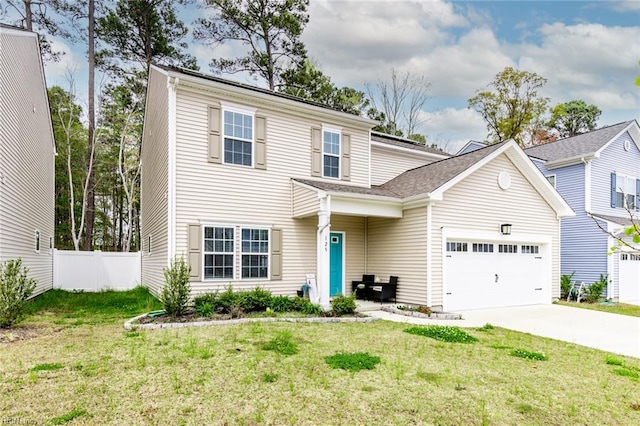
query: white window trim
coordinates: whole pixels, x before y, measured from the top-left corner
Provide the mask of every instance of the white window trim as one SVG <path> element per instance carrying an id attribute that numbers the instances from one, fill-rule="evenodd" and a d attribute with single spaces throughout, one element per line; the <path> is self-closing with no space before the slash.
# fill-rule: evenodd
<path id="1" fill-rule="evenodd" d="M 338 127 L 325 125 L 323 123 L 322 128 L 321 140 L 322 144 L 322 175 L 324 178 L 331 179 L 340 180 L 342 171 L 342 153 L 343 149 L 342 142 L 342 128 Z M 324 143 L 324 136 L 325 132 L 337 134 L 339 138 L 338 142 L 339 144 L 339 154 L 326 153 Z M 338 157 L 338 176 L 334 177 L 325 175 L 324 158 L 325 156 Z"/>
<path id="2" fill-rule="evenodd" d="M 213 222 L 205 221 L 199 221 L 201 228 L 202 241 L 201 242 L 201 277 L 204 282 L 239 281 L 271 281 L 271 262 L 272 232 L 273 224 L 236 223 Z M 205 234 L 205 228 L 216 228 L 214 227 L 230 228 L 234 228 L 234 241 L 233 260 L 233 278 L 205 278 L 205 267 L 204 256 L 207 254 L 214 254 L 218 252 L 205 252 L 204 246 Z M 242 278 L 242 229 L 259 229 L 268 230 L 268 254 L 267 278 Z M 219 252 L 228 254 L 230 252 Z"/>
<path id="3" fill-rule="evenodd" d="M 239 281 L 269 281 L 271 272 L 271 252 L 272 236 L 271 227 L 259 226 L 239 226 L 238 229 L 240 236 L 239 243 L 240 241 L 239 253 L 240 255 L 238 261 L 240 272 Z M 257 230 L 267 230 L 268 234 L 268 247 L 266 253 L 257 253 L 248 252 L 246 253 L 242 251 L 242 229 Z M 267 255 L 267 272 L 266 277 L 262 278 L 242 278 L 242 257 L 245 255 L 263 255 L 265 254 Z"/>
<path id="4" fill-rule="evenodd" d="M 619 173 L 616 172 L 616 194 L 623 194 L 624 204 L 623 206 L 618 206 L 616 201 L 616 209 L 627 209 L 627 196 L 632 195 L 634 198 L 634 204 L 635 202 L 634 209 L 638 204 L 638 200 L 637 200 L 635 187 L 637 183 L 635 183 L 633 193 L 629 194 L 629 193 L 624 192 L 624 188 L 619 185 L 619 178 L 624 178 L 625 180 L 630 179 L 635 182 L 639 179 L 633 176 Z M 619 191 L 620 188 L 623 191 Z"/>
<path id="5" fill-rule="evenodd" d="M 548 182 L 550 178 L 553 178 L 553 183 L 549 182 L 555 188 L 557 188 L 557 176 L 556 174 L 552 174 L 550 175 L 545 175 L 545 179 L 546 178 Z"/>
<path id="6" fill-rule="evenodd" d="M 213 281 L 219 282 L 222 281 L 236 280 L 237 249 L 236 240 L 237 226 L 233 224 L 223 224 L 218 223 L 214 224 L 201 224 L 202 240 L 202 265 L 201 276 L 203 280 L 208 282 Z M 205 251 L 205 228 L 232 228 L 234 238 L 233 242 L 234 244 L 232 252 L 220 252 L 210 251 L 212 252 Z M 233 256 L 232 268 L 233 278 L 205 278 L 205 255 L 211 255 L 215 256 L 216 254 L 231 255 Z"/>
<path id="7" fill-rule="evenodd" d="M 245 107 L 238 105 L 221 102 L 221 125 L 222 159 L 223 164 L 248 168 L 255 168 L 255 124 L 256 122 L 255 117 L 256 109 Z M 251 140 L 234 136 L 228 136 L 231 139 L 238 140 L 244 142 L 251 142 L 251 165 L 238 164 L 231 162 L 227 162 L 225 159 L 225 147 L 227 135 L 225 132 L 225 121 L 224 117 L 226 111 L 233 113 L 251 116 L 252 121 Z"/>

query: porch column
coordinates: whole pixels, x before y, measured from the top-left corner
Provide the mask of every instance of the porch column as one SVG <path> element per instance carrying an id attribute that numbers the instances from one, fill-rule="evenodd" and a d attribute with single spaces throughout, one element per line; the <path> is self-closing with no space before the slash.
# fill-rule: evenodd
<path id="1" fill-rule="evenodd" d="M 317 253 L 317 284 L 319 300 L 319 304 L 326 310 L 330 309 L 329 292 L 329 270 L 330 266 L 329 259 L 330 217 L 330 199 L 328 196 L 320 199 L 320 209 L 318 213 Z"/>

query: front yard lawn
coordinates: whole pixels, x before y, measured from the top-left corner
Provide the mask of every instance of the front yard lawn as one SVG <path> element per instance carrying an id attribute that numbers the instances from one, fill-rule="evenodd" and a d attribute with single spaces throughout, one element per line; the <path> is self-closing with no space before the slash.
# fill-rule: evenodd
<path id="1" fill-rule="evenodd" d="M 37 334 L 27 339 L 0 344 L 0 419 L 37 423 L 104 424 L 400 424 L 432 424 L 441 425 L 640 424 L 640 394 L 637 374 L 640 359 L 612 356 L 604 352 L 497 328 L 465 330 L 479 340 L 474 343 L 451 343 L 403 332 L 408 325 L 381 321 L 370 323 L 258 323 L 210 327 L 125 332 L 114 311 L 104 315 L 105 322 L 92 321 L 91 309 L 85 309 L 80 322 L 68 317 L 69 311 L 42 307 L 18 327 L 37 327 Z M 355 356 L 376 360 L 371 369 L 352 370 L 332 367 L 327 361 L 339 353 L 358 362 Z M 517 350 L 543 353 L 549 358 L 543 362 L 510 355 Z"/>
<path id="2" fill-rule="evenodd" d="M 638 317 L 640 317 L 640 306 L 621 303 L 617 303 L 613 306 L 603 305 L 596 303 L 582 303 L 562 301 L 558 301 L 554 303 L 561 305 L 580 308 L 593 310 L 624 315 Z"/>

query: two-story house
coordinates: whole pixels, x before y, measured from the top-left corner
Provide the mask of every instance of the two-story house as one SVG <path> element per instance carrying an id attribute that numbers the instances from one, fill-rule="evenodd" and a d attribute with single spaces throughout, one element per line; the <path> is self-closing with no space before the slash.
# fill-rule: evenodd
<path id="1" fill-rule="evenodd" d="M 54 227 L 54 163 L 55 147 L 43 67 L 37 34 L 18 28 L 0 24 L 0 261 L 21 258 L 24 266 L 29 269 L 29 277 L 37 280 L 36 295 L 52 288 L 53 275 L 52 250 Z"/>
<path id="2" fill-rule="evenodd" d="M 603 128 L 584 134 L 529 148 L 525 150 L 573 209 L 577 216 L 563 219 L 561 229 L 561 274 L 575 273 L 573 279 L 588 285 L 599 279 L 601 274 L 608 277 L 606 297 L 622 301 L 640 303 L 640 254 L 626 247 L 612 255 L 608 255 L 609 249 L 615 245 L 615 239 L 606 232 L 618 236 L 631 222 L 631 216 L 640 209 L 640 129 L 637 121 L 632 120 Z"/>
<path id="3" fill-rule="evenodd" d="M 175 256 L 183 256 L 191 267 L 192 292 L 216 291 L 230 284 L 236 289 L 248 289 L 258 285 L 278 294 L 295 294 L 309 273 L 316 276 L 320 304 L 327 306 L 331 295 L 351 293 L 351 282 L 372 273 L 386 280 L 390 275 L 399 276 L 397 301 L 443 308 L 447 310 L 551 302 L 559 293 L 559 219 L 574 213 L 516 143 L 509 141 L 454 158 L 403 139 L 372 132 L 375 121 L 337 111 L 322 105 L 192 71 L 162 66 L 151 66 L 142 146 L 141 207 L 143 283 L 158 295 L 164 283 L 163 270 Z"/>

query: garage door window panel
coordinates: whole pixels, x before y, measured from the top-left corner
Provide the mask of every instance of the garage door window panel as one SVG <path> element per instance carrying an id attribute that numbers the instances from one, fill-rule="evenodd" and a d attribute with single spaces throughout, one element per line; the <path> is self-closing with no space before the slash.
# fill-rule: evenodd
<path id="1" fill-rule="evenodd" d="M 494 251 L 494 245 L 490 243 L 473 243 L 472 246 L 472 251 L 475 253 L 493 253 Z"/>
<path id="2" fill-rule="evenodd" d="M 498 249 L 499 253 L 506 253 L 513 254 L 518 253 L 518 245 L 514 244 L 499 244 Z"/>

